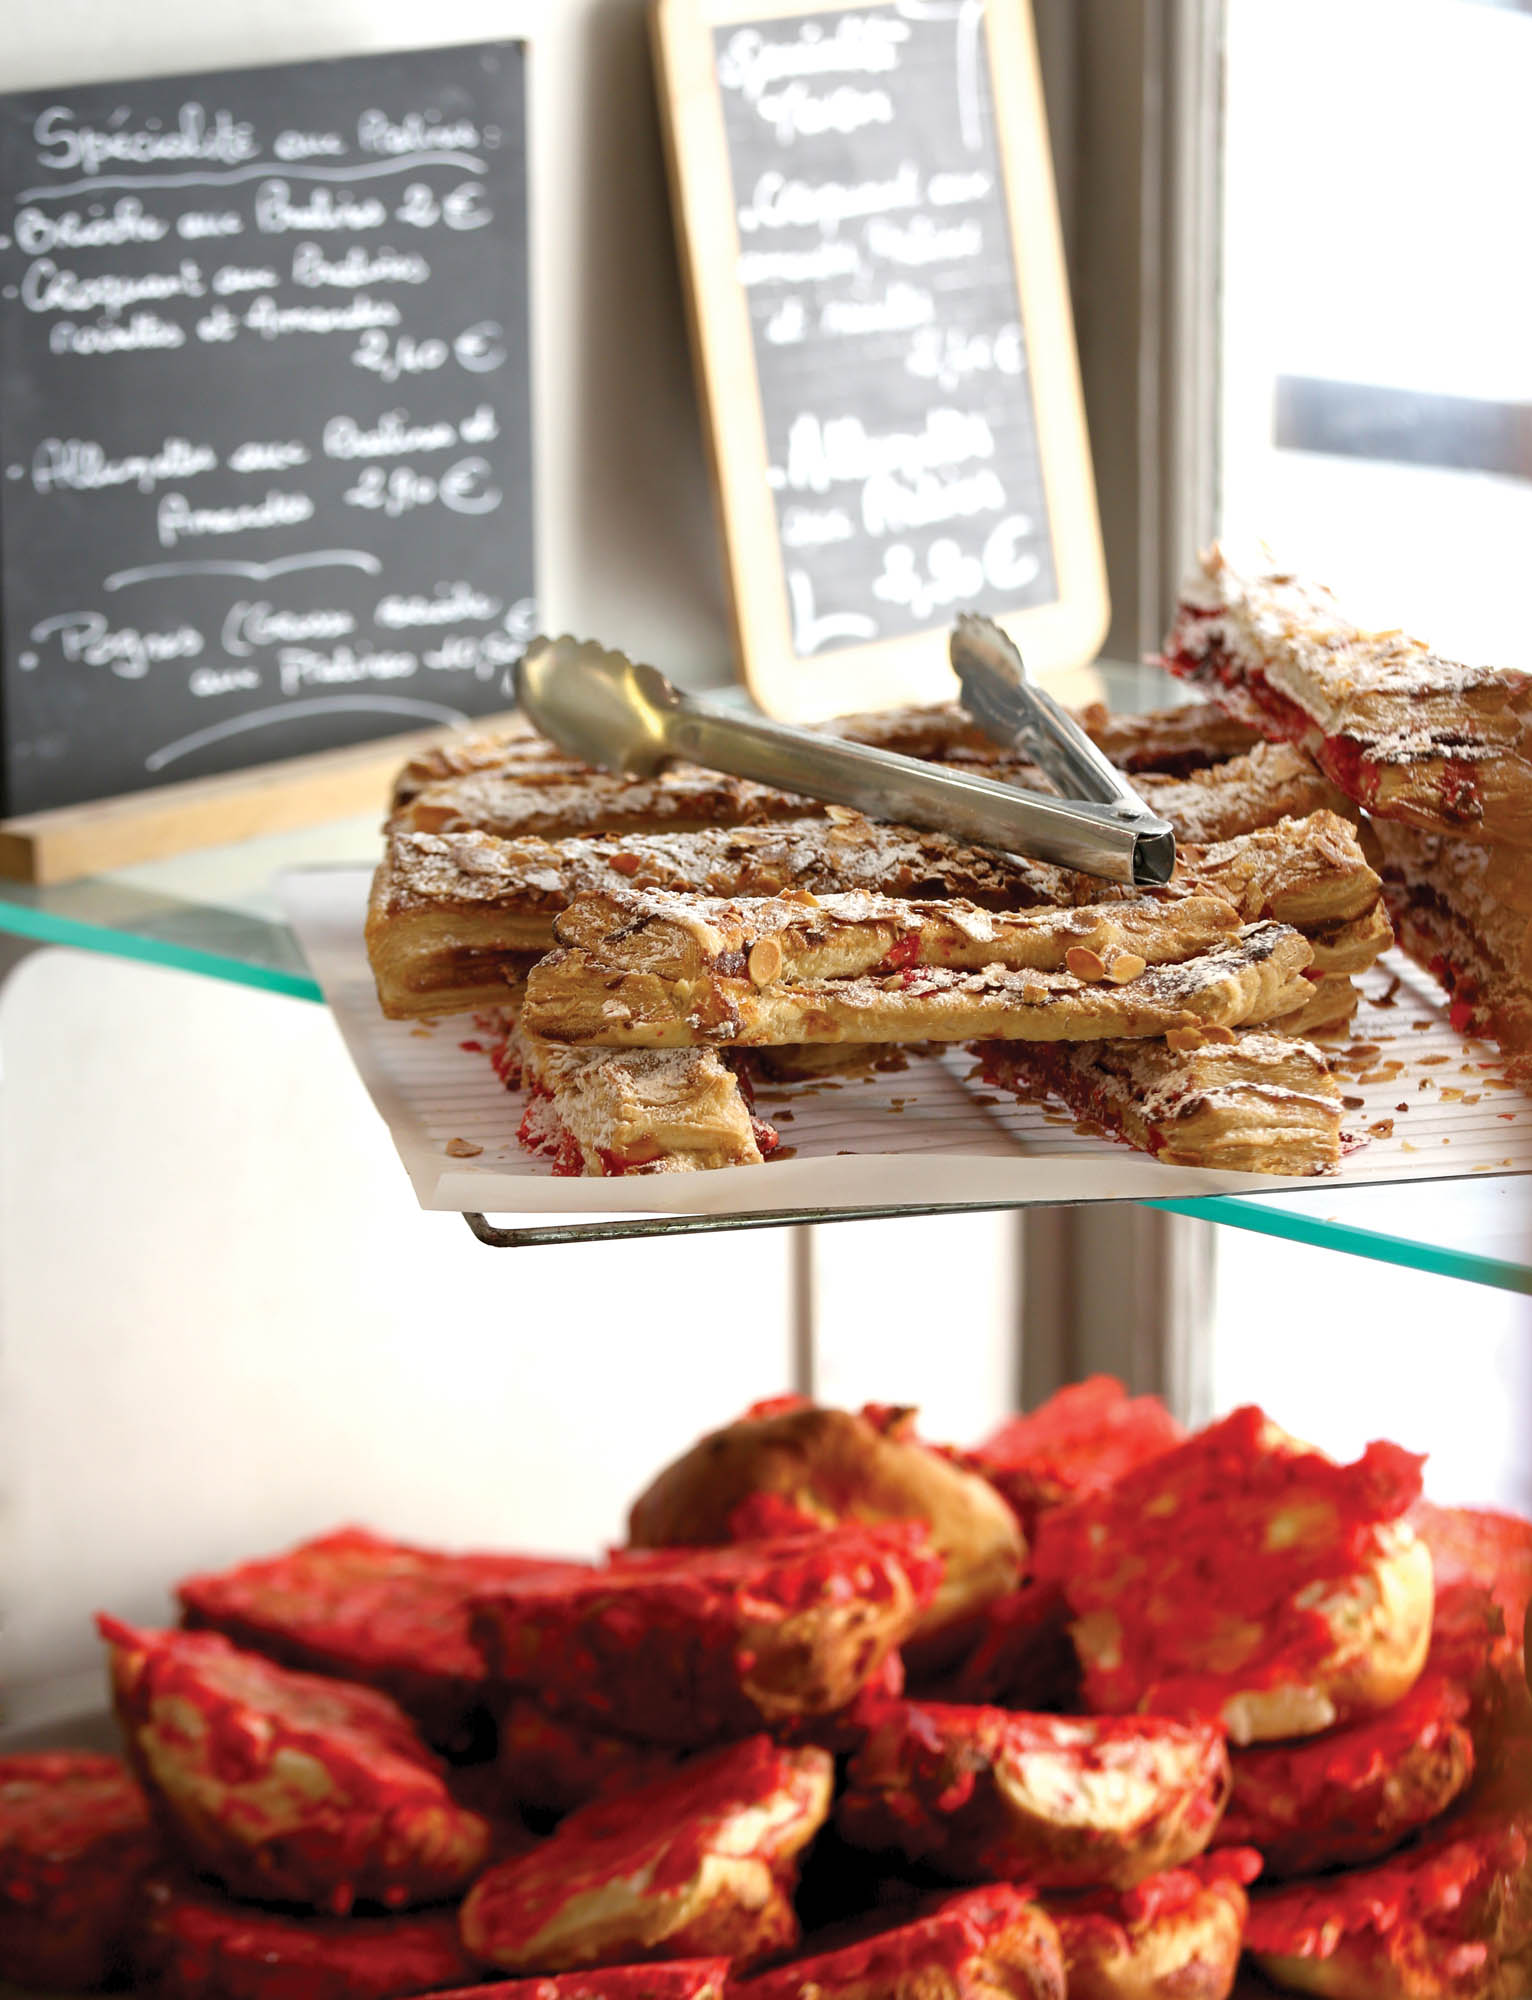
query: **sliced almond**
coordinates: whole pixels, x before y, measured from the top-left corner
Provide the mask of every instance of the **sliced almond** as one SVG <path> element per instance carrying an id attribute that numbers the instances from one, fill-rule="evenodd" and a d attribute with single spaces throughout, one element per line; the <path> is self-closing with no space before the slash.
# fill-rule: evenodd
<path id="1" fill-rule="evenodd" d="M 1239 1038 L 1232 1027 L 1220 1024 L 1210 1024 L 1199 1031 L 1207 1041 L 1223 1045 L 1235 1045 Z"/>
<path id="2" fill-rule="evenodd" d="M 1077 977 L 1087 981 L 1100 981 L 1106 974 L 1106 964 L 1102 957 L 1092 949 L 1082 946 L 1072 946 L 1065 952 L 1065 963 L 1068 970 Z"/>
<path id="3" fill-rule="evenodd" d="M 457 1158 L 469 1158 L 481 1155 L 484 1149 L 481 1145 L 461 1137 L 453 1137 L 446 1142 L 444 1149 L 447 1155 Z"/>
<path id="4" fill-rule="evenodd" d="M 1204 1045 L 1205 1037 L 1200 1028 L 1193 1026 L 1170 1029 L 1164 1037 L 1167 1046 L 1174 1051 L 1182 1053 L 1194 1051 Z"/>
<path id="5" fill-rule="evenodd" d="M 780 942 L 775 937 L 765 937 L 758 940 L 751 948 L 747 961 L 747 969 L 752 982 L 759 988 L 764 988 L 777 979 L 781 972 L 784 956 Z"/>
<path id="6" fill-rule="evenodd" d="M 1147 962 L 1141 955 L 1131 952 L 1117 952 L 1106 964 L 1106 976 L 1112 983 L 1125 984 L 1140 976 L 1146 970 Z"/>

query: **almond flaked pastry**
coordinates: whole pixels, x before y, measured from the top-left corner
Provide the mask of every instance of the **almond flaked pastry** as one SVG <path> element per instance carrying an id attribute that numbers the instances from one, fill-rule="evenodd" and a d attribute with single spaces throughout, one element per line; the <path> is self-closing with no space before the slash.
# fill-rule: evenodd
<path id="1" fill-rule="evenodd" d="M 1203 1038 L 1183 1052 L 1159 1040 L 1033 1045 L 989 1041 L 976 1047 L 985 1081 L 1028 1099 L 1052 1095 L 1114 1136 L 1170 1165 L 1286 1175 L 1312 1175 L 1334 1171 L 1341 1153 L 1342 1095 L 1319 1050 L 1306 1042 L 1261 1030 L 1220 1042 Z"/>
<path id="2" fill-rule="evenodd" d="M 961 1040 L 977 1035 L 1038 1040 L 1157 1035 L 1179 1027 L 1229 1025 L 1266 1019 L 1301 1005 L 1309 946 L 1299 933 L 1271 923 L 1240 927 L 1230 906 L 1210 897 L 994 916 L 963 904 L 921 905 L 859 895 L 827 898 L 812 909 L 785 900 L 713 903 L 663 897 L 583 898 L 555 926 L 567 948 L 550 954 L 529 976 L 526 1019 L 529 1029 L 554 1041 L 660 1047 L 712 1042 L 744 1046 L 839 1041 Z M 1070 950 L 1088 950 L 1106 971 L 1121 952 L 1145 958 L 1146 970 L 1119 983 L 1066 969 Z M 784 968 L 773 985 L 759 989 L 746 973 L 748 954 L 765 935 L 781 944 Z"/>
<path id="3" fill-rule="evenodd" d="M 1209 690 L 1229 713 L 1268 737 L 1301 745 L 1343 791 L 1377 818 L 1399 820 L 1432 831 L 1525 848 L 1532 845 L 1532 675 L 1510 669 L 1464 666 L 1442 658 L 1402 632 L 1372 633 L 1353 625 L 1327 590 L 1281 572 L 1239 573 L 1216 545 L 1205 553 L 1186 585 L 1164 655 L 1171 670 Z"/>
<path id="4" fill-rule="evenodd" d="M 687 1172 L 760 1163 L 777 1144 L 775 1131 L 753 1117 L 735 1075 L 714 1050 L 698 1048 L 643 1050 L 575 1048 L 545 1042 L 518 1024 L 512 1033 L 529 1099 L 518 1136 L 526 1149 L 552 1155 L 555 1173 L 602 1176 Z"/>
<path id="5" fill-rule="evenodd" d="M 743 780 L 677 763 L 651 778 L 630 778 L 550 759 L 544 764 L 518 762 L 470 772 L 422 787 L 394 816 L 393 827 L 433 833 L 476 830 L 511 839 L 530 834 L 554 837 L 612 832 L 676 830 L 741 825 L 814 815 L 822 810 L 815 802 Z"/>

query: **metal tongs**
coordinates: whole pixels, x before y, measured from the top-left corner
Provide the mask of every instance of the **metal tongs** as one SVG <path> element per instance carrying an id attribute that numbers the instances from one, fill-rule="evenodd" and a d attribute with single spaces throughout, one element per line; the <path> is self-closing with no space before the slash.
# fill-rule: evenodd
<path id="1" fill-rule="evenodd" d="M 1068 795 L 1056 798 L 796 727 L 735 715 L 678 691 L 658 670 L 591 642 L 541 637 L 531 643 L 516 672 L 520 707 L 538 730 L 571 755 L 626 776 L 651 776 L 671 760 L 682 760 L 812 798 L 851 807 L 875 819 L 912 825 L 1008 853 L 1029 856 L 1118 882 L 1144 886 L 1168 882 L 1176 860 L 1173 831 L 1153 815 L 1061 707 L 1029 682 L 1018 650 L 992 621 L 964 614 L 952 635 L 951 654 L 969 712 L 995 741 L 1021 749 Z"/>

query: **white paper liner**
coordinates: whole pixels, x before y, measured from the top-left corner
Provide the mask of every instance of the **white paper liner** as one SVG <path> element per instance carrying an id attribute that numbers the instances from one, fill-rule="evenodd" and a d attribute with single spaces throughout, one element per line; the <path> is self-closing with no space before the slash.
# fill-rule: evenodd
<path id="1" fill-rule="evenodd" d="M 364 1082 L 389 1129 L 424 1209 L 499 1214 L 719 1214 L 975 1203 L 1024 1205 L 1313 1189 L 1317 1194 L 1348 1184 L 1532 1171 L 1532 1097 L 1506 1082 L 1499 1051 L 1452 1031 L 1439 987 L 1396 952 L 1367 974 L 1352 1045 L 1326 1045 L 1346 1095 L 1363 1101 L 1346 1116 L 1358 1136 L 1390 1123 L 1344 1157 L 1336 1175 L 1288 1178 L 1171 1167 L 1086 1131 L 1055 1107 L 1023 1104 L 971 1077 L 976 1063 L 961 1045 L 892 1073 L 757 1088 L 757 1110 L 778 1129 L 788 1158 L 708 1172 L 599 1178 L 553 1176 L 548 1159 L 525 1152 L 515 1139 L 525 1100 L 499 1083 L 485 1055 L 461 1045 L 486 1039 L 466 1015 L 428 1025 L 387 1021 L 379 1009 L 362 937 L 369 873 L 335 869 L 291 872 L 278 882 L 282 901 Z M 483 1147 L 478 1157 L 455 1159 L 444 1150 L 454 1138 Z"/>

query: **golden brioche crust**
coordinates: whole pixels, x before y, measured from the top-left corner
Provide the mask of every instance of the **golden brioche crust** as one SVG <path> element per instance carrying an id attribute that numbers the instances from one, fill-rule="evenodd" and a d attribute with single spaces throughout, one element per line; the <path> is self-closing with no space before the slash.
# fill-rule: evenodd
<path id="1" fill-rule="evenodd" d="M 1237 1972 L 1248 1899 L 1239 1881 L 1223 1876 L 1201 1883 L 1172 1909 L 1135 1913 L 1133 1896 L 1122 1898 L 1116 1911 L 1080 1907 L 1064 1898 L 1046 1897 L 1043 1906 L 1058 1928 L 1067 1967 L 1069 2000 L 1227 2000 Z"/>
<path id="2" fill-rule="evenodd" d="M 1395 1447 L 1373 1443 L 1354 1466 L 1337 1466 L 1248 1405 L 1122 1477 L 1109 1489 L 1042 1518 L 1034 1558 L 1037 1577 L 1062 1588 L 1074 1615 L 1072 1630 L 1091 1707 L 1117 1713 L 1142 1708 L 1217 1714 L 1235 1745 L 1311 1734 L 1391 1705 L 1413 1685 L 1426 1657 L 1434 1609 L 1430 1555 L 1401 1516 L 1419 1495 L 1420 1461 Z"/>
<path id="3" fill-rule="evenodd" d="M 630 1541 L 637 1547 L 714 1543 L 733 1539 L 736 1511 L 764 1496 L 822 1526 L 841 1521 L 925 1520 L 945 1567 L 937 1595 L 915 1628 L 920 1641 L 967 1626 L 985 1604 L 1015 1584 L 1026 1547 L 1013 1513 L 988 1484 L 915 1438 L 913 1410 L 853 1412 L 805 1403 L 753 1412 L 704 1438 L 658 1474 L 633 1504 L 628 1521 Z"/>

